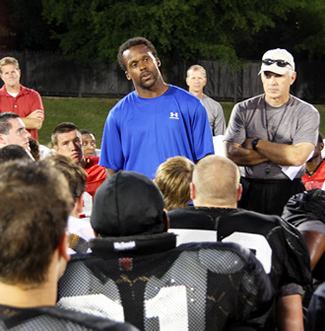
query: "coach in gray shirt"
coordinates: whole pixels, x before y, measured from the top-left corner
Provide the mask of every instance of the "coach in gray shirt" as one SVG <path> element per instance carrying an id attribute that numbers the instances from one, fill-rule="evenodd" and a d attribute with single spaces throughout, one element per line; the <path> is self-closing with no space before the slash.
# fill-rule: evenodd
<path id="1" fill-rule="evenodd" d="M 213 136 L 223 135 L 226 128 L 226 124 L 223 109 L 220 103 L 205 94 L 204 94 L 203 90 L 207 83 L 207 76 L 206 71 L 204 67 L 200 65 L 192 65 L 187 71 L 186 82 L 189 88 L 189 92 L 199 98 L 207 112 L 209 122 L 212 132 Z"/>
<path id="2" fill-rule="evenodd" d="M 227 156 L 238 165 L 243 166 L 242 180 L 244 191 L 240 207 L 268 214 L 281 214 L 283 207 L 291 196 L 305 189 L 300 180 L 304 170 L 302 167 L 313 151 L 317 141 L 319 126 L 319 114 L 315 107 L 290 94 L 290 88 L 296 78 L 295 65 L 293 57 L 286 49 L 275 49 L 267 51 L 263 56 L 260 73 L 263 86 L 264 94 L 252 98 L 239 103 L 234 106 L 225 136 Z"/>

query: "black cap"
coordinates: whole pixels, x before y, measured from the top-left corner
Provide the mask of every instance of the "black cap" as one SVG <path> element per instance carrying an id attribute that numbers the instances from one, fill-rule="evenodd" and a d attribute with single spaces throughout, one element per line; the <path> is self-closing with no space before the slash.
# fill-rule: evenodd
<path id="1" fill-rule="evenodd" d="M 94 199 L 93 208 L 91 218 L 91 224 L 94 230 L 103 237 L 112 237 L 129 236 L 148 233 L 148 234 L 164 232 L 163 212 L 164 204 L 162 194 L 154 183 L 148 178 L 143 175 L 134 172 L 124 171 L 119 172 L 107 178 L 97 190 Z"/>

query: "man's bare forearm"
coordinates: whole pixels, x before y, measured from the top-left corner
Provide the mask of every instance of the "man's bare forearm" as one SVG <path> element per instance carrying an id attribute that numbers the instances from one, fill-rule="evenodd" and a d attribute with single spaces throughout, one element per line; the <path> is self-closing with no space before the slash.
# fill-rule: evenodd
<path id="1" fill-rule="evenodd" d="M 258 153 L 266 158 L 275 164 L 291 166 L 299 166 L 303 165 L 306 161 L 309 155 L 313 151 L 314 147 L 312 143 L 303 143 L 295 145 L 283 144 L 275 143 L 264 140 L 259 140 L 257 146 L 256 144 L 256 149 Z"/>
<path id="2" fill-rule="evenodd" d="M 256 151 L 252 149 L 245 148 L 238 144 L 228 143 L 227 141 L 226 146 L 226 154 L 228 158 L 229 158 L 238 165 L 241 166 L 251 166 L 266 162 L 268 160 L 267 158 Z"/>
<path id="3" fill-rule="evenodd" d="M 25 125 L 26 129 L 41 129 L 43 122 L 44 121 L 39 119 L 33 118 L 34 119 L 28 118 L 22 118 L 23 121 Z"/>
<path id="4" fill-rule="evenodd" d="M 303 315 L 302 298 L 298 293 L 293 295 L 283 296 L 279 298 L 278 303 L 277 311 L 278 321 L 278 327 L 279 331 L 304 331 Z"/>

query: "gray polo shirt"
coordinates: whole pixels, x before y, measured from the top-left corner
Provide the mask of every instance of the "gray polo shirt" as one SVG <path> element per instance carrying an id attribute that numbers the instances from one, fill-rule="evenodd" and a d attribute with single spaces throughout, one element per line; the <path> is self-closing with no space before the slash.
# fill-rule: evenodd
<path id="1" fill-rule="evenodd" d="M 291 95 L 289 100 L 286 105 L 278 108 L 267 106 L 264 98 L 264 94 L 262 94 L 239 103 L 234 106 L 228 125 L 225 136 L 225 141 L 241 144 L 248 138 L 257 138 L 283 144 L 296 144 L 304 142 L 308 142 L 316 145 L 318 136 L 320 119 L 318 111 L 314 106 Z M 244 167 L 244 177 L 270 179 L 289 179 L 281 170 L 280 166 L 271 162 L 266 162 L 258 165 Z M 304 171 L 303 168 L 296 176 L 300 178 Z"/>
<path id="2" fill-rule="evenodd" d="M 207 112 L 209 123 L 212 130 L 212 132 L 213 136 L 222 135 L 224 134 L 226 127 L 226 126 L 223 109 L 220 103 L 211 98 L 206 95 L 204 95 L 202 100 L 201 101 L 205 108 Z"/>

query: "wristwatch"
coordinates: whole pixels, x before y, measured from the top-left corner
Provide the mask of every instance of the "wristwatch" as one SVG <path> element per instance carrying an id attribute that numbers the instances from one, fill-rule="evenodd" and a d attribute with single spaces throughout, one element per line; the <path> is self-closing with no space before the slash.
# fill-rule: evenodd
<path id="1" fill-rule="evenodd" d="M 261 138 L 257 138 L 253 139 L 251 143 L 253 150 L 255 150 L 256 152 L 257 148 L 257 145 L 260 139 Z"/>

